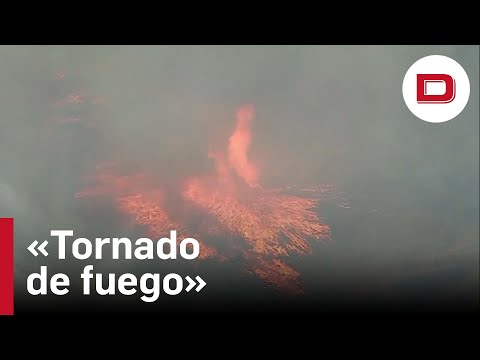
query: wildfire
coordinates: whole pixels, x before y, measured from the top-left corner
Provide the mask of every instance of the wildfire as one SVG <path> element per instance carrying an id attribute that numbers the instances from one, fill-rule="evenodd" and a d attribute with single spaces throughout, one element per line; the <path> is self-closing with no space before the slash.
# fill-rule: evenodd
<path id="1" fill-rule="evenodd" d="M 165 204 L 165 197 L 167 193 L 146 174 L 138 174 L 134 176 L 121 176 L 114 173 L 115 166 L 98 167 L 96 176 L 89 180 L 95 183 L 85 190 L 76 194 L 77 197 L 101 196 L 110 196 L 114 198 L 117 209 L 128 216 L 134 224 L 146 227 L 148 234 L 153 237 L 162 237 L 174 228 L 180 234 L 195 234 L 197 240 L 201 242 L 201 258 L 227 259 L 232 252 L 243 255 L 248 271 L 277 289 L 299 293 L 303 291 L 300 279 L 300 273 L 282 260 L 294 253 L 303 255 L 311 253 L 310 240 L 324 241 L 330 237 L 330 228 L 321 222 L 316 211 L 318 200 L 314 195 L 329 191 L 322 187 L 318 187 L 292 193 L 291 189 L 268 189 L 261 185 L 258 167 L 251 162 L 248 153 L 252 141 L 251 126 L 254 116 L 254 109 L 252 105 L 246 105 L 237 110 L 236 117 L 236 126 L 229 139 L 226 151 L 208 151 L 208 157 L 214 161 L 215 170 L 212 174 L 205 176 L 195 176 L 182 180 L 181 198 L 184 202 L 180 205 L 187 211 L 175 212 Z M 226 251 L 224 246 L 214 244 L 220 238 L 235 239 Z M 194 213 L 204 220 L 192 226 L 188 216 Z M 308 196 L 301 196 L 304 192 L 308 192 Z"/>
<path id="2" fill-rule="evenodd" d="M 283 194 L 281 190 L 267 190 L 258 184 L 258 169 L 249 161 L 248 152 L 251 140 L 250 124 L 253 118 L 253 106 L 247 105 L 237 110 L 237 125 L 233 134 L 229 139 L 228 158 L 219 153 L 210 156 L 215 160 L 217 173 L 212 177 L 193 177 L 186 182 L 183 193 L 183 197 L 210 214 L 232 234 L 240 236 L 247 243 L 242 252 L 252 272 L 267 282 L 278 288 L 301 292 L 302 288 L 299 282 L 299 273 L 279 259 L 292 253 L 307 254 L 312 251 L 307 240 L 320 240 L 327 239 L 331 233 L 329 227 L 321 223 L 314 209 L 318 200 Z"/>

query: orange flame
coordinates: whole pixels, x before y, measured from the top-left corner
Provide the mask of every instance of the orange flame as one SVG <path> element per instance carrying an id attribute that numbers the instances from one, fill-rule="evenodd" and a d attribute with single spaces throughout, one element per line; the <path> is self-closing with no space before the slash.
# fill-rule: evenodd
<path id="1" fill-rule="evenodd" d="M 109 195 L 115 199 L 117 208 L 136 224 L 146 227 L 147 233 L 156 238 L 166 235 L 171 230 L 177 230 L 178 234 L 195 234 L 195 238 L 201 243 L 200 259 L 213 257 L 223 261 L 232 251 L 242 255 L 250 272 L 277 289 L 298 293 L 303 291 L 299 272 L 286 263 L 282 259 L 292 253 L 304 255 L 311 253 L 310 240 L 324 241 L 330 237 L 330 228 L 321 222 L 315 210 L 318 200 L 313 196 L 330 192 L 332 188 L 318 187 L 302 189 L 303 193 L 308 192 L 308 196 L 300 196 L 298 192 L 292 192 L 292 187 L 281 189 L 270 189 L 259 186 L 259 170 L 249 160 L 248 153 L 251 143 L 251 125 L 254 114 L 253 105 L 246 105 L 237 110 L 237 125 L 229 140 L 226 152 L 209 150 L 208 157 L 214 161 L 216 173 L 206 176 L 194 176 L 184 180 L 181 193 L 184 203 L 174 202 L 186 211 L 178 212 L 166 206 L 165 198 L 166 194 L 157 184 L 152 184 L 147 174 L 138 174 L 134 176 L 118 176 L 111 171 L 115 166 L 97 166 L 97 175 L 93 178 L 95 185 L 77 194 L 78 197 Z M 224 241 L 237 240 L 228 243 L 229 249 L 220 251 L 214 244 L 219 234 Z M 202 219 L 199 225 L 191 225 L 189 217 L 191 213 L 197 213 Z"/>
<path id="2" fill-rule="evenodd" d="M 258 185 L 258 169 L 248 160 L 248 153 L 251 143 L 251 124 L 254 114 L 254 109 L 252 105 L 246 105 L 237 110 L 237 123 L 235 131 L 229 138 L 228 157 L 230 164 L 238 175 L 250 186 L 254 186 Z"/>
<path id="3" fill-rule="evenodd" d="M 97 166 L 97 173 L 95 177 L 88 179 L 95 182 L 95 185 L 85 190 L 75 194 L 75 198 L 106 196 L 105 195 L 113 197 L 118 210 L 129 217 L 134 225 L 145 226 L 147 235 L 155 239 L 157 239 L 169 234 L 170 230 L 177 230 L 177 237 L 187 237 L 185 228 L 178 222 L 172 219 L 163 206 L 164 198 L 164 192 L 157 187 L 153 187 L 147 183 L 147 179 L 146 175 L 142 173 L 135 176 L 119 176 L 113 173 L 113 167 Z M 217 256 L 216 250 L 197 239 L 200 244 L 200 250 L 199 259 Z"/>
<path id="4" fill-rule="evenodd" d="M 330 230 L 328 226 L 320 223 L 314 209 L 318 200 L 285 194 L 280 190 L 268 190 L 258 186 L 258 169 L 250 163 L 247 154 L 251 141 L 250 125 L 253 119 L 254 109 L 250 104 L 237 110 L 237 125 L 233 134 L 229 139 L 228 154 L 228 167 L 225 163 L 225 158 L 221 152 L 210 152 L 208 156 L 215 161 L 216 177 L 193 177 L 186 181 L 182 195 L 185 200 L 194 204 L 213 216 L 230 234 L 241 236 L 245 241 L 244 257 L 250 265 L 252 272 L 268 283 L 278 288 L 298 292 L 302 291 L 298 272 L 283 262 L 278 258 L 288 256 L 290 252 L 305 254 L 312 252 L 307 240 L 323 240 L 329 238 Z M 231 172 L 229 166 L 244 181 L 243 183 L 236 181 Z"/>

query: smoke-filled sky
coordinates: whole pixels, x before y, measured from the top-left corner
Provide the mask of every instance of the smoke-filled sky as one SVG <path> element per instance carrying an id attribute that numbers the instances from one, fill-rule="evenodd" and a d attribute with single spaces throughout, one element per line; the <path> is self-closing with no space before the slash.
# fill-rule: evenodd
<path id="1" fill-rule="evenodd" d="M 350 208 L 319 207 L 320 216 L 333 231 L 328 246 L 318 245 L 298 264 L 307 292 L 337 278 L 337 287 L 357 287 L 359 283 L 390 283 L 410 276 L 428 283 L 450 281 L 443 291 L 457 283 L 459 292 L 478 295 L 479 115 L 479 49 L 474 46 L 1 46 L 0 51 L 0 215 L 16 217 L 16 276 L 22 276 L 37 268 L 26 248 L 35 238 L 47 238 L 49 229 L 57 227 L 72 228 L 84 233 L 93 232 L 100 222 L 116 236 L 115 219 L 85 215 L 84 204 L 73 196 L 85 186 L 84 178 L 95 173 L 95 166 L 107 162 L 121 163 L 123 171 L 133 173 L 147 169 L 173 192 L 179 180 L 189 176 L 208 174 L 213 169 L 208 150 L 225 148 L 229 137 L 235 128 L 235 112 L 243 104 L 252 104 L 255 108 L 250 155 L 260 169 L 262 183 L 272 186 L 331 184 L 349 199 Z M 470 79 L 471 89 L 469 102 L 463 112 L 451 121 L 439 124 L 425 123 L 411 114 L 403 101 L 401 89 L 405 72 L 418 58 L 434 54 L 450 56 L 464 67 Z M 86 99 L 83 104 L 62 104 L 71 93 Z"/>

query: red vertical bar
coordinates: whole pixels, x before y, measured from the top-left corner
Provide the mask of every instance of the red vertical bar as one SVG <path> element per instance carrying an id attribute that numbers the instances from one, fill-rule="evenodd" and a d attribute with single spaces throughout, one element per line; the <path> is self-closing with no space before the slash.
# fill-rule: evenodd
<path id="1" fill-rule="evenodd" d="M 13 315 L 14 311 L 14 218 L 0 218 L 0 315 Z"/>

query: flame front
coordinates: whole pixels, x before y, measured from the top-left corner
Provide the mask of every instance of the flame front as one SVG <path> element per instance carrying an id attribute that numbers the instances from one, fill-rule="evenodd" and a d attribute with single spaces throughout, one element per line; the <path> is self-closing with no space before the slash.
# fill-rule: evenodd
<path id="1" fill-rule="evenodd" d="M 260 184 L 259 169 L 249 160 L 248 153 L 252 141 L 251 126 L 254 116 L 254 107 L 247 104 L 236 111 L 236 127 L 229 139 L 226 151 L 210 151 L 205 155 L 214 161 L 215 172 L 205 176 L 193 176 L 182 181 L 181 193 L 182 207 L 187 211 L 177 212 L 165 205 L 166 192 L 157 184 L 152 182 L 147 174 L 139 174 L 135 176 L 120 176 L 115 174 L 114 167 L 98 167 L 93 185 L 84 191 L 77 193 L 76 197 L 101 196 L 107 195 L 114 198 L 117 209 L 128 216 L 134 224 L 145 227 L 147 234 L 154 238 L 159 238 L 168 234 L 170 230 L 177 230 L 179 237 L 194 234 L 201 244 L 200 258 L 213 258 L 224 260 L 233 254 L 240 254 L 244 259 L 247 270 L 275 288 L 301 294 L 303 290 L 299 273 L 282 259 L 294 253 L 305 255 L 311 253 L 310 240 L 327 240 L 330 235 L 330 228 L 321 222 L 316 212 L 317 200 L 313 195 L 325 191 L 321 187 L 310 189 L 308 197 L 289 193 L 284 189 L 268 189 Z M 189 217 L 192 213 L 198 214 L 203 221 L 192 226 Z M 214 243 L 220 239 L 229 243 L 227 249 Z"/>
<path id="2" fill-rule="evenodd" d="M 302 291 L 298 272 L 280 260 L 291 253 L 308 254 L 311 250 L 308 240 L 321 240 L 329 238 L 330 230 L 328 226 L 320 222 L 315 211 L 317 200 L 284 194 L 281 190 L 269 190 L 259 185 L 258 169 L 249 161 L 247 153 L 251 142 L 251 133 L 250 128 L 254 112 L 251 104 L 237 110 L 237 123 L 234 133 L 229 137 L 228 158 L 219 152 L 209 156 L 215 160 L 216 176 L 194 177 L 186 182 L 183 193 L 184 199 L 194 204 L 210 215 L 224 227 L 229 234 L 237 235 L 245 241 L 245 246 L 241 251 L 253 273 L 275 287 L 298 292 Z"/>

